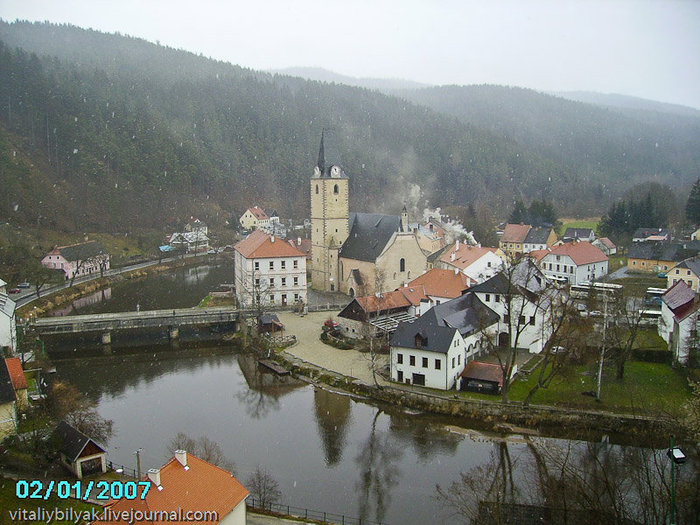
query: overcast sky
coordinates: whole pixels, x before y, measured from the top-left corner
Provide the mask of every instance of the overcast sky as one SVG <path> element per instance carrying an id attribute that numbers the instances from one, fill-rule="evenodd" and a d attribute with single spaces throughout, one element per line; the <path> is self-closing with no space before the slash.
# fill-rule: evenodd
<path id="1" fill-rule="evenodd" d="M 431 84 L 504 84 L 549 91 L 584 90 L 625 94 L 700 108 L 700 0 L 607 0 L 601 1 L 533 0 L 495 1 L 443 0 L 255 0 L 243 1 L 187 0 L 0 0 L 0 17 L 8 21 L 19 19 L 67 23 L 108 32 L 119 32 L 256 69 L 276 69 L 294 66 L 322 67 L 341 74 L 359 77 L 401 78 Z"/>

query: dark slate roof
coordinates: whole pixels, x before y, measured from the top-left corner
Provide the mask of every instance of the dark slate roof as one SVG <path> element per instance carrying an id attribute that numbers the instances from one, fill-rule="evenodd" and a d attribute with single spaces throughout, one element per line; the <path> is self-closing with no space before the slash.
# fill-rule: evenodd
<path id="1" fill-rule="evenodd" d="M 700 276 L 700 258 L 695 256 L 690 258 L 686 259 L 677 265 L 676 268 L 686 269 L 690 269 L 695 275 Z"/>
<path id="2" fill-rule="evenodd" d="M 638 228 L 633 235 L 633 239 L 636 238 L 643 239 L 652 236 L 660 235 L 665 236 L 669 235 L 668 229 L 662 228 Z"/>
<path id="3" fill-rule="evenodd" d="M 698 253 L 691 248 L 688 248 L 688 244 L 661 242 L 647 242 L 645 243 L 635 243 L 629 249 L 628 254 L 628 258 L 666 261 L 682 261 Z"/>
<path id="4" fill-rule="evenodd" d="M 59 248 L 61 254 L 67 261 L 82 261 L 98 255 L 107 253 L 100 243 L 93 241 Z"/>
<path id="5" fill-rule="evenodd" d="M 530 259 L 524 259 L 518 263 L 516 267 L 512 269 L 500 272 L 489 279 L 468 289 L 469 292 L 502 294 L 519 293 L 523 287 L 531 292 L 538 293 L 543 291 L 547 286 L 547 279 Z M 512 272 L 509 277 L 508 272 Z"/>
<path id="6" fill-rule="evenodd" d="M 337 147 L 334 129 L 323 129 L 322 134 L 317 165 L 321 173 L 320 178 L 326 178 L 331 177 L 330 171 L 332 166 L 338 166 L 341 170 L 340 178 L 346 178 L 342 166 L 340 155 Z"/>
<path id="7" fill-rule="evenodd" d="M 262 314 L 259 318 L 258 320 L 260 324 L 265 325 L 276 323 L 281 325 L 281 324 L 277 315 L 275 314 Z"/>
<path id="8" fill-rule="evenodd" d="M 400 322 L 391 340 L 391 345 L 407 348 L 416 348 L 416 336 L 419 335 L 423 338 L 423 343 L 420 349 L 423 350 L 447 354 L 457 329 L 444 326 L 437 325 L 424 315 L 413 322 Z"/>
<path id="9" fill-rule="evenodd" d="M 548 238 L 550 234 L 551 230 L 550 228 L 540 228 L 532 227 L 528 232 L 523 242 L 533 244 L 546 244 Z"/>
<path id="10" fill-rule="evenodd" d="M 10 374 L 4 359 L 0 359 L 0 382 L 0 404 L 4 404 L 16 401 L 16 397 L 14 387 L 13 387 Z"/>
<path id="11" fill-rule="evenodd" d="M 73 462 L 79 457 L 87 444 L 91 442 L 97 447 L 104 452 L 104 448 L 87 436 L 64 421 L 61 421 L 57 426 L 55 432 L 60 441 L 60 451 L 65 454 L 67 458 Z"/>
<path id="12" fill-rule="evenodd" d="M 400 216 L 369 213 L 350 213 L 349 222 L 349 235 L 340 251 L 340 257 L 371 262 L 375 262 L 394 233 L 400 230 L 401 221 Z"/>
<path id="13" fill-rule="evenodd" d="M 563 236 L 565 239 L 570 238 L 574 239 L 579 238 L 590 238 L 593 231 L 591 228 L 567 228 Z"/>
<path id="14" fill-rule="evenodd" d="M 435 264 L 434 263 L 441 258 L 444 253 L 451 249 L 455 245 L 448 245 L 444 247 L 443 247 L 429 255 L 427 258 L 427 262 Z"/>
<path id="15" fill-rule="evenodd" d="M 420 319 L 425 317 L 432 322 L 442 326 L 448 326 L 458 329 L 461 335 L 467 335 L 493 324 L 498 321 L 499 317 L 495 312 L 481 302 L 475 294 L 468 293 L 451 300 L 437 305 L 424 314 Z"/>

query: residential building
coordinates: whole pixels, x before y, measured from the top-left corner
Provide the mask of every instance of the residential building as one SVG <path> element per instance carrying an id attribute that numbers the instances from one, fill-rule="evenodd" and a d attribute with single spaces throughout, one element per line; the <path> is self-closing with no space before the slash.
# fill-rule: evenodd
<path id="1" fill-rule="evenodd" d="M 645 242 L 639 242 L 634 244 L 629 248 L 627 260 L 627 265 L 628 269 L 638 272 L 655 273 L 663 272 L 668 274 L 677 264 L 688 258 L 698 254 L 698 250 L 694 248 L 694 243 Z"/>
<path id="2" fill-rule="evenodd" d="M 5 363 L 15 392 L 17 404 L 17 410 L 20 412 L 28 408 L 28 385 L 20 359 L 17 357 L 12 357 L 10 358 L 5 358 Z"/>
<path id="3" fill-rule="evenodd" d="M 264 210 L 256 205 L 246 210 L 239 220 L 241 227 L 249 231 L 260 227 L 267 226 L 270 222 L 270 218 Z"/>
<path id="4" fill-rule="evenodd" d="M 202 229 L 197 229 L 190 231 L 172 233 L 168 241 L 169 246 L 174 250 L 180 250 L 186 253 L 199 253 L 209 251 L 209 244 L 210 240 L 206 232 L 207 231 L 206 227 Z"/>
<path id="5" fill-rule="evenodd" d="M 593 243 L 596 239 L 595 233 L 593 229 L 589 228 L 567 228 L 564 233 L 563 238 L 562 237 L 563 242 L 580 241 L 585 241 Z"/>
<path id="6" fill-rule="evenodd" d="M 307 301 L 306 264 L 306 255 L 288 242 L 257 230 L 234 246 L 234 282 L 239 303 L 244 306 L 259 305 L 284 305 Z"/>
<path id="7" fill-rule="evenodd" d="M 594 240 L 592 244 L 600 249 L 604 254 L 608 256 L 615 255 L 617 252 L 617 246 L 610 239 L 606 237 L 602 237 Z"/>
<path id="8" fill-rule="evenodd" d="M 0 443 L 6 437 L 16 433 L 17 429 L 17 405 L 16 396 L 8 368 L 0 363 Z"/>
<path id="9" fill-rule="evenodd" d="M 536 260 L 539 266 L 546 276 L 570 284 L 579 284 L 586 281 L 595 281 L 608 274 L 609 268 L 609 259 L 601 250 L 589 242 L 574 242 L 554 246 L 545 250 L 540 250 L 530 253 L 531 257 Z"/>
<path id="10" fill-rule="evenodd" d="M 500 393 L 503 385 L 503 370 L 499 364 L 495 363 L 487 363 L 476 361 L 470 361 L 460 375 L 460 390 L 466 390 L 496 394 Z"/>
<path id="11" fill-rule="evenodd" d="M 671 238 L 669 230 L 665 228 L 639 228 L 633 233 L 632 240 L 634 242 L 669 242 Z"/>
<path id="12" fill-rule="evenodd" d="M 696 293 L 700 292 L 700 288 L 699 284 L 700 278 L 700 257 L 696 255 L 680 262 L 673 268 L 667 271 L 667 287 L 669 288 L 680 281 L 685 281 L 688 286 Z"/>
<path id="13" fill-rule="evenodd" d="M 503 269 L 505 262 L 505 255 L 500 249 L 496 248 L 481 247 L 480 245 L 474 246 L 456 241 L 457 242 L 441 252 L 442 254 L 436 264 L 438 268 L 457 270 L 464 274 L 476 283 L 482 282 L 490 278 Z"/>
<path id="14" fill-rule="evenodd" d="M 92 474 L 105 473 L 107 469 L 106 460 L 106 450 L 98 443 L 65 421 L 60 421 L 53 433 L 58 444 L 61 463 L 79 479 Z"/>
<path id="15" fill-rule="evenodd" d="M 698 230 L 693 231 L 690 235 L 690 240 L 699 241 L 700 241 L 700 228 L 696 229 Z"/>
<path id="16" fill-rule="evenodd" d="M 192 515 L 191 522 L 199 515 L 198 522 L 231 525 L 245 525 L 247 520 L 246 499 L 250 493 L 230 472 L 203 460 L 183 450 L 177 450 L 174 456 L 163 467 L 150 469 L 143 480 L 151 485 L 144 498 L 113 500 L 105 511 L 105 523 L 113 524 L 125 522 L 119 520 L 120 515 L 130 516 L 132 510 L 144 512 L 152 516 Z M 164 523 L 170 519 L 153 519 L 152 523 Z"/>
<path id="17" fill-rule="evenodd" d="M 669 346 L 675 362 L 685 365 L 692 364 L 697 365 L 699 357 L 698 350 L 700 343 L 698 339 L 698 329 L 700 329 L 700 317 L 698 313 L 700 308 L 700 300 L 698 294 L 690 288 L 685 281 L 679 280 L 667 290 L 662 296 L 661 319 L 658 326 L 659 334 Z"/>
<path id="18" fill-rule="evenodd" d="M 0 294 L 7 294 L 7 288 L 6 290 L 7 284 L 4 280 L 0 279 Z"/>
<path id="19" fill-rule="evenodd" d="M 110 254 L 103 248 L 101 244 L 95 241 L 81 243 L 68 246 L 57 247 L 52 250 L 43 258 L 41 262 L 45 267 L 63 271 L 66 280 L 79 277 L 103 272 L 110 269 Z"/>
<path id="20" fill-rule="evenodd" d="M 544 227 L 534 227 L 530 225 L 520 224 L 506 224 L 499 241 L 499 248 L 511 259 L 516 259 L 527 253 L 536 250 L 546 249 L 548 246 L 552 246 L 557 240 L 556 234 L 553 229 Z"/>
<path id="21" fill-rule="evenodd" d="M 421 274 L 427 267 L 427 253 L 420 246 L 417 232 L 409 228 L 408 214 L 405 207 L 400 216 L 375 213 L 349 213 L 349 180 L 342 166 L 333 133 L 329 130 L 323 130 L 317 163 L 310 181 L 312 257 L 311 268 L 312 288 L 321 291 L 340 291 L 353 297 L 392 290 Z"/>
<path id="22" fill-rule="evenodd" d="M 16 340 L 17 335 L 15 311 L 16 303 L 5 293 L 0 293 L 0 350 L 6 354 L 14 354 L 17 349 Z"/>

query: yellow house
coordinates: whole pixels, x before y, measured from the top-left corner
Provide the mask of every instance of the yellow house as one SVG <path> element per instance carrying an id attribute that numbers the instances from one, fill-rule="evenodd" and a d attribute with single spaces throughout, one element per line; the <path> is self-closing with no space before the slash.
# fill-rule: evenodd
<path id="1" fill-rule="evenodd" d="M 257 206 L 250 208 L 248 208 L 244 214 L 240 217 L 239 222 L 242 227 L 247 230 L 250 230 L 262 227 L 268 225 L 270 221 L 269 217 L 263 209 Z"/>
<path id="2" fill-rule="evenodd" d="M 627 263 L 628 269 L 635 272 L 652 273 L 666 273 L 668 276 L 676 266 L 690 256 L 695 254 L 693 251 L 686 248 L 681 244 L 662 242 L 637 242 L 632 245 L 628 252 Z"/>
<path id="3" fill-rule="evenodd" d="M 685 282 L 691 289 L 697 293 L 700 291 L 699 283 L 700 279 L 700 259 L 698 256 L 694 256 L 679 263 L 667 273 L 667 288 L 669 288 L 681 280 Z"/>
<path id="4" fill-rule="evenodd" d="M 530 225 L 520 224 L 507 224 L 499 241 L 499 248 L 511 259 L 516 259 L 527 253 L 538 250 L 542 250 L 553 245 L 558 241 L 556 234 L 552 228 L 534 227 Z"/>

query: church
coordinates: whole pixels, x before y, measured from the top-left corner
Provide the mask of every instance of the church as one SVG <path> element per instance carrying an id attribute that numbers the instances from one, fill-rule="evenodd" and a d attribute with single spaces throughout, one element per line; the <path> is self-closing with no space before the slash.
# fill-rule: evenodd
<path id="1" fill-rule="evenodd" d="M 312 260 L 311 265 L 311 288 L 320 291 L 339 291 L 352 297 L 391 291 L 426 272 L 428 253 L 421 248 L 418 238 L 418 230 L 409 228 L 408 214 L 405 207 L 400 216 L 375 213 L 358 213 L 349 211 L 349 180 L 342 165 L 333 132 L 329 130 L 323 130 L 317 164 L 310 182 Z"/>

